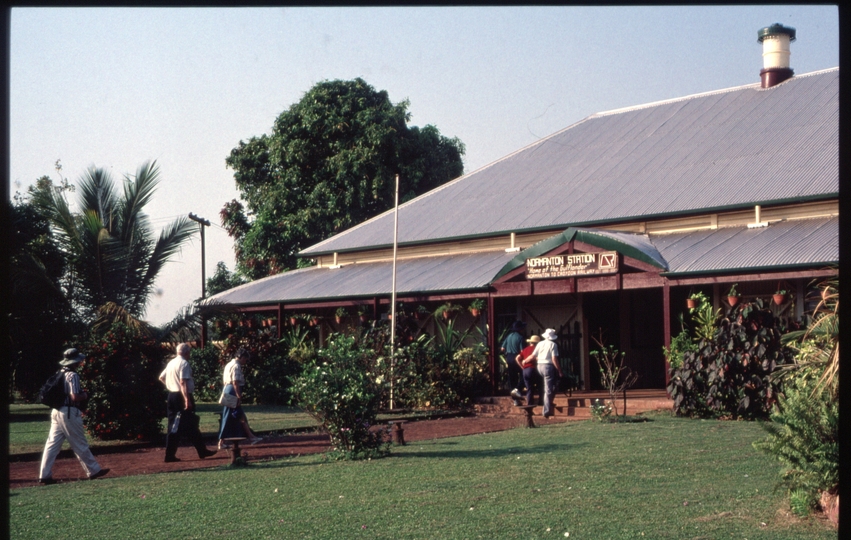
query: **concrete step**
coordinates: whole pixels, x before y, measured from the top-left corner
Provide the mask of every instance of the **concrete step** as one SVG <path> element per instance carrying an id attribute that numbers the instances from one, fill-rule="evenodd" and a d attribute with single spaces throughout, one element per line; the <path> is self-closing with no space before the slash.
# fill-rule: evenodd
<path id="1" fill-rule="evenodd" d="M 554 399 L 554 415 L 578 419 L 587 419 L 592 417 L 590 406 L 598 399 L 602 402 L 608 401 L 608 395 L 597 393 L 580 394 L 576 393 L 570 396 L 559 394 Z M 653 410 L 671 410 L 673 405 L 672 400 L 668 399 L 663 391 L 636 392 L 635 397 L 627 396 L 627 415 L 633 415 Z M 506 396 L 494 396 L 490 397 L 479 398 L 474 406 L 477 414 L 484 416 L 504 417 L 513 416 L 524 416 L 524 411 L 518 407 L 514 406 L 512 397 Z M 542 406 L 536 406 L 532 414 L 538 416 L 542 414 Z M 623 414 L 623 401 L 621 397 L 617 402 L 619 413 Z"/>

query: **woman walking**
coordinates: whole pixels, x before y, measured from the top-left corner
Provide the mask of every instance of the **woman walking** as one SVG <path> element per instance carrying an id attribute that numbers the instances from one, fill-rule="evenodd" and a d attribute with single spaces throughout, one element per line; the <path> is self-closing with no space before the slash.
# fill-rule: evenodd
<path id="1" fill-rule="evenodd" d="M 245 380 L 242 368 L 250 358 L 250 354 L 246 348 L 239 348 L 235 357 L 225 366 L 223 374 L 224 392 L 237 397 L 237 404 L 235 408 L 224 407 L 219 437 L 219 450 L 228 445 L 222 440 L 227 438 L 244 437 L 248 439 L 250 444 L 255 444 L 263 439 L 254 434 L 249 427 L 247 419 L 241 405 Z"/>

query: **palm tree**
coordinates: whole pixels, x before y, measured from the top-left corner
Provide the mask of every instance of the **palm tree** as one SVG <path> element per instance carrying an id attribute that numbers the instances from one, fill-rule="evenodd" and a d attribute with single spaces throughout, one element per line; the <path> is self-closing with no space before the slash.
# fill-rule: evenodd
<path id="1" fill-rule="evenodd" d="M 144 315 L 157 276 L 165 264 L 191 236 L 195 230 L 188 218 L 178 218 L 162 230 L 155 240 L 149 220 L 143 209 L 151 200 L 158 181 L 159 171 L 155 161 L 144 163 L 138 167 L 135 177 L 125 176 L 122 196 L 116 193 L 115 183 L 109 172 L 101 168 L 90 167 L 78 180 L 80 214 L 72 213 L 64 196 L 53 192 L 44 201 L 49 218 L 57 233 L 58 240 L 68 259 L 69 272 L 64 284 L 69 297 L 85 321 L 97 323 L 110 322 L 115 320 L 138 321 Z"/>

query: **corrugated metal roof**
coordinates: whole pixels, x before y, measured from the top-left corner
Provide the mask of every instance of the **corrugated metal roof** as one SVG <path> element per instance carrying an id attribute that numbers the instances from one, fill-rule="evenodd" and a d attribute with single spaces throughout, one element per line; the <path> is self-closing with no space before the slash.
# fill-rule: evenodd
<path id="1" fill-rule="evenodd" d="M 392 286 L 392 262 L 379 262 L 346 265 L 340 268 L 315 267 L 296 270 L 264 278 L 215 295 L 207 299 L 208 304 L 249 305 L 287 303 L 390 295 Z M 488 286 L 496 273 L 512 258 L 513 254 L 498 251 L 402 260 L 397 261 L 397 294 L 432 293 L 482 289 Z"/>
<path id="2" fill-rule="evenodd" d="M 618 243 L 608 246 L 619 251 L 638 250 L 669 269 L 664 275 L 745 271 L 837 264 L 839 260 L 839 219 L 834 218 L 806 219 L 775 223 L 763 228 L 732 227 L 652 236 L 623 232 L 570 229 L 535 245 L 548 251 L 573 238 L 599 243 L 600 238 Z M 233 305 L 253 305 L 320 301 L 390 295 L 392 283 L 392 262 L 378 262 L 347 265 L 336 269 L 314 267 L 287 272 L 255 281 L 210 297 L 206 302 Z M 518 255 L 502 252 L 489 252 L 400 260 L 397 264 L 397 294 L 430 294 L 482 290 L 507 270 L 521 266 L 527 256 L 538 256 L 540 250 L 529 247 Z"/>
<path id="3" fill-rule="evenodd" d="M 742 271 L 837 264 L 839 260 L 839 219 L 835 218 L 806 219 L 774 223 L 764 228 L 752 228 L 734 227 L 652 236 L 651 240 L 668 263 L 669 269 L 666 275 L 676 274 Z"/>
<path id="4" fill-rule="evenodd" d="M 594 115 L 564 130 L 404 204 L 399 209 L 399 244 L 407 244 L 520 231 L 583 225 L 716 209 L 822 197 L 838 193 L 838 110 L 839 68 L 795 77 L 768 90 L 751 85 Z M 394 214 L 390 211 L 300 252 L 304 256 L 392 245 Z M 523 212 L 503 210 L 515 207 L 520 196 L 523 201 L 540 201 L 539 207 Z"/>

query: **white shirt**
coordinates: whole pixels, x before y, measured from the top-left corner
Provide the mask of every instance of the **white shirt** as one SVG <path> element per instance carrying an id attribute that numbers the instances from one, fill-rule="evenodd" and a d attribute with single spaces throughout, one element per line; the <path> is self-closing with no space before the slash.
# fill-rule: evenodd
<path id="1" fill-rule="evenodd" d="M 165 377 L 165 382 L 167 389 L 171 392 L 180 392 L 180 379 L 186 380 L 187 390 L 190 394 L 194 392 L 194 381 L 192 377 L 192 372 L 190 364 L 182 357 L 178 355 L 167 364 L 165 370 L 160 374 L 160 378 Z"/>
<path id="2" fill-rule="evenodd" d="M 241 387 L 246 383 L 238 359 L 234 358 L 225 366 L 223 374 L 223 381 L 224 385 L 230 384 L 234 381 L 236 381 L 237 386 Z"/>
<path id="3" fill-rule="evenodd" d="M 545 340 L 538 343 L 532 353 L 535 357 L 538 364 L 544 364 L 553 363 L 553 356 L 557 357 L 559 353 L 557 344 L 555 341 Z"/>

